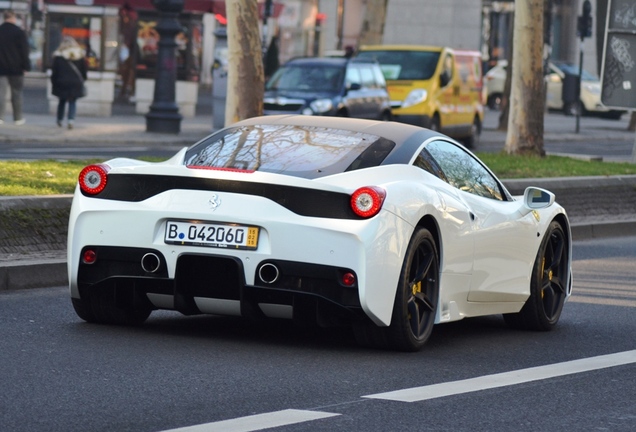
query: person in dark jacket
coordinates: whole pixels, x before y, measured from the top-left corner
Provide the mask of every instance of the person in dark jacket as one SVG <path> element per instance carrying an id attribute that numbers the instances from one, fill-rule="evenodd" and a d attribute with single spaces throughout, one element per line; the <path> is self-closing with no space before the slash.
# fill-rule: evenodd
<path id="1" fill-rule="evenodd" d="M 25 123 L 22 110 L 22 92 L 24 85 L 24 72 L 30 70 L 29 46 L 26 34 L 21 28 L 16 25 L 16 14 L 11 10 L 5 10 L 3 13 L 4 22 L 0 26 L 0 124 L 4 123 L 4 119 L 7 90 L 11 88 L 11 99 L 14 121 L 16 125 L 21 125 Z"/>
<path id="2" fill-rule="evenodd" d="M 51 79 L 52 87 L 52 94 L 59 98 L 57 110 L 57 124 L 60 128 L 64 119 L 66 105 L 68 102 L 68 111 L 67 115 L 68 125 L 68 130 L 73 128 L 76 111 L 76 103 L 77 99 L 85 96 L 85 90 L 84 82 L 87 76 L 87 68 L 84 51 L 73 37 L 65 35 L 58 49 L 53 54 L 53 59 Z"/>
<path id="3" fill-rule="evenodd" d="M 265 81 L 267 82 L 270 77 L 278 70 L 280 66 L 279 55 L 278 40 L 278 36 L 274 36 L 271 40 L 270 44 L 266 52 L 264 63 L 264 67 Z"/>

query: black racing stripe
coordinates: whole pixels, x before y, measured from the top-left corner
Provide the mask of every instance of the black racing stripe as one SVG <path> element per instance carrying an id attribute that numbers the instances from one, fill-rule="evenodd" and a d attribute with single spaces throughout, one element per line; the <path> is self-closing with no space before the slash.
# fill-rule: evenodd
<path id="1" fill-rule="evenodd" d="M 82 192 L 85 196 L 95 198 L 120 201 L 139 202 L 169 190 L 198 190 L 216 192 L 225 192 L 258 196 L 269 199 L 297 214 L 304 216 L 343 219 L 362 219 L 352 211 L 350 204 L 350 198 L 349 194 L 288 186 L 249 182 L 172 176 L 117 174 L 109 174 L 107 184 L 104 190 L 96 195 L 90 195 Z"/>

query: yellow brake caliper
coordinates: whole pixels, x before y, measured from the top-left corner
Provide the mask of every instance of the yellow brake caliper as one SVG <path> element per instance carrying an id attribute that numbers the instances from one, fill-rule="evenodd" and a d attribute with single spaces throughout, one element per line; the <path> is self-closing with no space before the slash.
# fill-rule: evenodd
<path id="1" fill-rule="evenodd" d="M 543 257 L 542 260 L 542 265 L 541 272 L 542 276 L 544 274 L 545 266 L 545 257 Z M 553 272 L 551 269 L 548 273 L 548 280 L 551 281 L 552 281 L 553 276 Z M 544 291 L 542 288 L 541 292 L 541 296 L 543 300 L 544 295 Z"/>
<path id="2" fill-rule="evenodd" d="M 422 292 L 421 291 L 422 282 L 420 281 L 412 285 L 412 295 L 415 296 L 418 292 Z M 409 311 L 407 315 L 409 320 L 411 319 L 411 315 Z"/>
<path id="3" fill-rule="evenodd" d="M 412 293 L 414 296 L 421 291 L 422 282 L 421 281 L 413 285 L 412 289 Z"/>

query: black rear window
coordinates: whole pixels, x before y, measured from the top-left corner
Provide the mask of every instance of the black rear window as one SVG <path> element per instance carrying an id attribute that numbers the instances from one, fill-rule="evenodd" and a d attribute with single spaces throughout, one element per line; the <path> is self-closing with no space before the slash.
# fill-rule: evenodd
<path id="1" fill-rule="evenodd" d="M 230 128 L 213 135 L 192 147 L 186 152 L 185 163 L 188 166 L 235 169 L 281 173 L 308 178 L 315 178 L 347 171 L 380 165 L 395 146 L 393 142 L 371 134 L 336 129 L 288 125 L 256 125 L 247 127 Z"/>

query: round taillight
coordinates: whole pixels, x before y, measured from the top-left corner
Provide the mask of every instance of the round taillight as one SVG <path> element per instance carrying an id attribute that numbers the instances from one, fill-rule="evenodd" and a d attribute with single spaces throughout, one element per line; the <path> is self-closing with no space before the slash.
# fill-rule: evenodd
<path id="1" fill-rule="evenodd" d="M 92 249 L 88 249 L 83 252 L 82 258 L 82 262 L 86 264 L 91 264 L 95 263 L 97 256 L 96 252 Z"/>
<path id="2" fill-rule="evenodd" d="M 95 165 L 89 165 L 82 170 L 79 175 L 79 184 L 82 191 L 87 194 L 94 195 L 99 193 L 106 187 L 108 172 L 111 168 L 105 164 L 97 164 Z"/>
<path id="3" fill-rule="evenodd" d="M 356 281 L 356 278 L 354 274 L 350 272 L 347 272 L 342 275 L 342 284 L 347 287 L 351 287 L 355 285 Z"/>
<path id="4" fill-rule="evenodd" d="M 374 216 L 379 212 L 382 207 L 386 194 L 384 190 L 378 187 L 372 186 L 368 186 L 357 189 L 351 196 L 351 207 L 355 214 L 364 218 L 369 218 Z"/>

